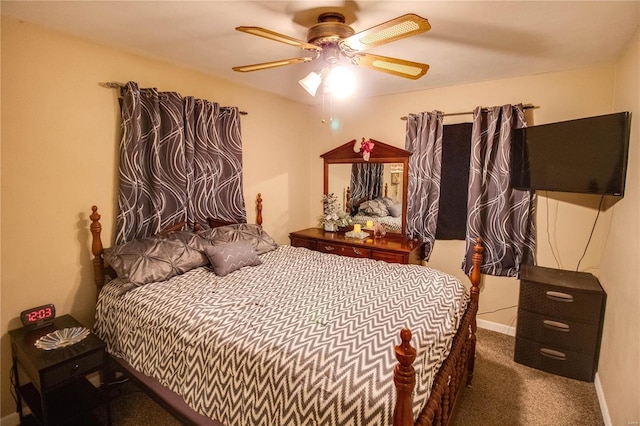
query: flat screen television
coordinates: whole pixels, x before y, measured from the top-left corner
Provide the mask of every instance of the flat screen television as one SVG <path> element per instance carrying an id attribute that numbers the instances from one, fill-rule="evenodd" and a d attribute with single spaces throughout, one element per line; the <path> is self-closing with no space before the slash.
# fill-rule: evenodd
<path id="1" fill-rule="evenodd" d="M 511 187 L 523 190 L 540 190 L 624 196 L 630 132 L 630 112 L 616 113 L 517 129 L 513 135 L 511 155 Z"/>

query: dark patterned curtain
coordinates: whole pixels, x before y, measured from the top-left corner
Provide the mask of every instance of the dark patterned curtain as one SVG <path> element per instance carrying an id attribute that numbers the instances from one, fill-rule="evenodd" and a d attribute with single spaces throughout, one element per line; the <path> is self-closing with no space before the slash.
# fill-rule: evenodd
<path id="1" fill-rule="evenodd" d="M 183 97 L 174 92 L 158 92 L 156 88 L 140 89 L 135 82 L 129 82 L 121 91 L 122 137 L 120 145 L 119 194 L 118 200 L 119 210 L 116 227 L 116 244 L 152 235 L 177 222 L 186 221 L 191 228 L 195 222 L 205 226 L 209 217 L 238 222 L 247 222 L 242 187 L 242 162 L 239 114 L 237 108 L 224 108 L 215 103 L 191 97 Z"/>
<path id="2" fill-rule="evenodd" d="M 468 210 L 468 217 L 466 239 L 466 256 L 463 262 L 463 269 L 469 274 L 472 265 L 471 258 L 476 238 L 481 237 L 485 248 L 482 272 L 493 275 L 516 277 L 522 263 L 533 263 L 535 248 L 534 210 L 535 192 L 515 190 L 510 188 L 510 159 L 511 141 L 513 129 L 527 126 L 522 105 L 505 105 L 483 109 L 479 107 L 474 109 L 469 177 Z"/>
<path id="3" fill-rule="evenodd" d="M 384 163 L 353 163 L 352 166 L 350 183 L 351 189 L 351 199 L 354 203 L 358 203 L 364 200 L 371 200 L 380 197 L 382 194 L 384 167 Z"/>
<path id="4" fill-rule="evenodd" d="M 425 242 L 425 261 L 429 259 L 435 240 L 440 192 L 441 169 L 442 153 L 443 117 L 441 112 L 435 111 L 408 115 L 407 121 L 405 149 L 413 154 L 409 157 L 406 236 L 411 239 L 418 239 Z"/>

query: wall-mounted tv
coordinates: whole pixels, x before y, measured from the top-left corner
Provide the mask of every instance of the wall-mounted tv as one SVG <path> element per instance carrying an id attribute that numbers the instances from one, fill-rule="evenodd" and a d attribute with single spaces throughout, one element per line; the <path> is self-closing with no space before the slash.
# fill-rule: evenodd
<path id="1" fill-rule="evenodd" d="M 518 129 L 514 132 L 511 155 L 511 186 L 517 189 L 554 191 L 624 196 L 630 132 L 630 112 L 621 112 L 612 114 L 597 116 Z"/>

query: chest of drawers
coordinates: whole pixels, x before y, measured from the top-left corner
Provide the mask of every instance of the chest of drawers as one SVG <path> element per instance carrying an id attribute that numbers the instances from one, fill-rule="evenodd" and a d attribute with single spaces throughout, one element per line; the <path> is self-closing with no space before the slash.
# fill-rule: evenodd
<path id="1" fill-rule="evenodd" d="M 606 294 L 595 276 L 587 273 L 524 265 L 521 271 L 519 302 L 514 360 L 519 363 L 555 374 L 584 381 L 593 381 L 597 368 L 606 298 Z"/>
<path id="2" fill-rule="evenodd" d="M 424 246 L 421 242 L 409 240 L 401 235 L 389 233 L 383 238 L 352 239 L 347 237 L 344 233 L 325 231 L 319 228 L 310 228 L 299 231 L 293 232 L 289 236 L 292 247 L 305 247 L 317 251 L 344 256 L 367 258 L 386 261 L 390 263 L 421 264 Z"/>

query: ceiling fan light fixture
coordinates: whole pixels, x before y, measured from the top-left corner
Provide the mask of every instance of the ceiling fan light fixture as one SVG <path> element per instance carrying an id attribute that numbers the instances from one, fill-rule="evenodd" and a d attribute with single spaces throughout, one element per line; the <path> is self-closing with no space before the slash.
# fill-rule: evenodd
<path id="1" fill-rule="evenodd" d="M 338 65 L 331 68 L 331 69 L 326 78 L 325 83 L 328 91 L 335 97 L 341 99 L 348 97 L 353 93 L 355 86 L 355 77 L 352 71 L 346 67 Z"/>
<path id="2" fill-rule="evenodd" d="M 311 96 L 315 96 L 318 88 L 322 82 L 322 77 L 320 73 L 314 72 L 310 72 L 307 76 L 300 80 L 299 79 L 299 83 Z"/>

